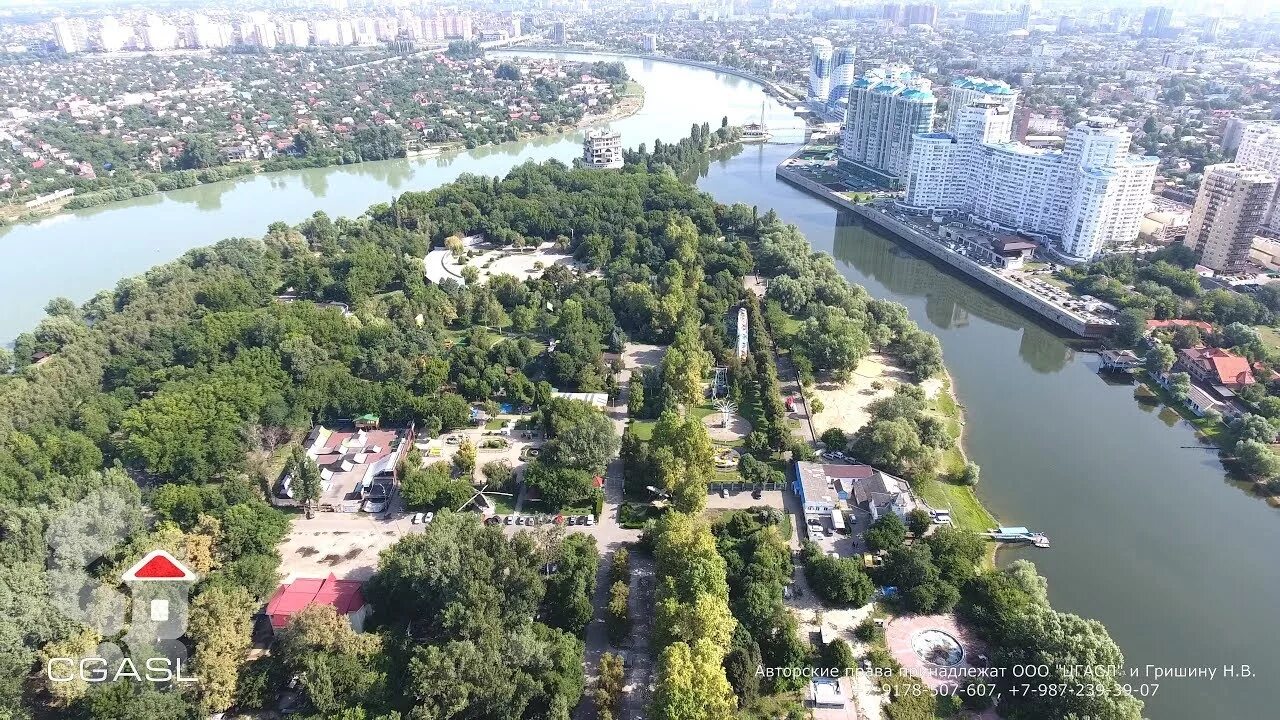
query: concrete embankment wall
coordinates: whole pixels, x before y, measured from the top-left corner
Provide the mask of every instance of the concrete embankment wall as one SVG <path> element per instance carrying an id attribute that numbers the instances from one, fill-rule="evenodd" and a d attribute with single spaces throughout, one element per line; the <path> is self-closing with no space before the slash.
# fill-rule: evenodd
<path id="1" fill-rule="evenodd" d="M 858 204 L 835 194 L 824 186 L 791 170 L 779 167 L 776 172 L 778 177 L 831 203 L 856 214 L 875 225 L 910 243 L 933 257 L 1001 295 L 1010 299 L 1077 335 L 1092 338 L 1103 337 L 1111 331 L 1110 326 L 1091 324 L 1060 309 L 1034 293 L 1001 277 L 986 267 L 952 251 L 906 224 L 873 208 Z"/>

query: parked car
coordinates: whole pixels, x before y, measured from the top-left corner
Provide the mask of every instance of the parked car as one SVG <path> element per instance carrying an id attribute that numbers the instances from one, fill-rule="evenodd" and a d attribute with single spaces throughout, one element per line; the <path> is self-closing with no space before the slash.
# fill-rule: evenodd
<path id="1" fill-rule="evenodd" d="M 423 519 L 423 524 L 427 524 L 431 523 L 434 519 L 434 512 L 427 512 Z"/>
<path id="2" fill-rule="evenodd" d="M 505 516 L 503 521 L 505 525 L 511 525 L 514 521 L 514 516 L 510 515 Z"/>
<path id="3" fill-rule="evenodd" d="M 755 500 L 760 500 L 762 497 L 762 493 L 761 489 L 757 488 L 752 490 L 752 498 Z"/>
<path id="4" fill-rule="evenodd" d="M 418 524 L 422 521 L 423 517 L 423 513 L 415 513 L 411 519 L 411 524 Z"/>
<path id="5" fill-rule="evenodd" d="M 586 526 L 594 526 L 595 522 L 594 517 L 589 515 L 584 517 L 584 521 Z"/>
<path id="6" fill-rule="evenodd" d="M 719 490 L 719 495 L 722 499 L 727 497 L 727 492 L 725 488 L 721 487 Z"/>

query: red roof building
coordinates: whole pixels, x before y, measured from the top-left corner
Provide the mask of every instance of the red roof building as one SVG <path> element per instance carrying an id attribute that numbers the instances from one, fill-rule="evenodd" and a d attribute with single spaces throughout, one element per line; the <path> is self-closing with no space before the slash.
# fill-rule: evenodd
<path id="1" fill-rule="evenodd" d="M 1223 349 L 1204 346 L 1179 350 L 1178 364 L 1194 378 L 1211 385 L 1224 387 L 1233 390 L 1255 383 L 1248 359 Z"/>
<path id="2" fill-rule="evenodd" d="M 331 573 L 326 579 L 301 578 L 280 586 L 268 603 L 265 612 L 271 623 L 272 629 L 277 631 L 285 627 L 293 616 L 312 604 L 325 605 L 335 608 L 338 614 L 346 617 L 355 631 L 361 632 L 370 607 L 364 599 L 361 589 L 362 582 L 351 580 L 339 580 Z"/>
<path id="3" fill-rule="evenodd" d="M 1177 328 L 1187 326 L 1198 328 L 1203 333 L 1210 333 L 1214 330 L 1212 324 L 1202 321 L 1183 319 L 1171 319 L 1167 320 L 1148 320 L 1146 323 L 1146 330 L 1149 335 L 1156 330 L 1167 328 L 1176 330 Z"/>

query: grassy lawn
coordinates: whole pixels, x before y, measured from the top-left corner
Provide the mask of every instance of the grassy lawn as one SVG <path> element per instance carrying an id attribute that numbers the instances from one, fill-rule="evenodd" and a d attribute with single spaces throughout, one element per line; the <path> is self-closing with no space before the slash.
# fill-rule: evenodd
<path id="1" fill-rule="evenodd" d="M 513 494 L 512 496 L 502 495 L 486 494 L 484 498 L 494 506 L 496 514 L 513 514 L 515 510 L 515 498 Z"/>
<path id="2" fill-rule="evenodd" d="M 657 420 L 633 420 L 629 426 L 633 433 L 641 440 L 647 442 L 652 439 L 653 432 L 656 425 Z"/>
<path id="3" fill-rule="evenodd" d="M 964 469 L 967 462 L 961 442 L 963 428 L 962 409 L 954 399 L 949 378 L 944 378 L 943 384 L 934 400 L 934 410 L 945 419 L 949 433 L 955 440 L 953 446 L 945 452 L 939 460 L 937 479 L 919 482 L 914 485 L 915 492 L 927 503 L 937 509 L 950 508 L 954 524 L 961 529 L 977 532 L 983 532 L 998 524 L 995 518 L 981 503 L 972 488 L 947 481 Z"/>
<path id="4" fill-rule="evenodd" d="M 486 430 L 500 430 L 505 426 L 506 420 L 499 419 L 495 418 L 487 422 L 484 426 Z"/>
<path id="5" fill-rule="evenodd" d="M 1262 342 L 1268 349 L 1280 350 L 1280 332 L 1275 328 L 1262 325 L 1253 326 Z"/>

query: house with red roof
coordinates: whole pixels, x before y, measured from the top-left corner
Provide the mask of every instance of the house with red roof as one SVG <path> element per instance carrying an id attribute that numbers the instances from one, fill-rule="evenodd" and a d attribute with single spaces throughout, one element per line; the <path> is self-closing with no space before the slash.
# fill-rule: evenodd
<path id="1" fill-rule="evenodd" d="M 1185 319 L 1168 319 L 1166 320 L 1148 320 L 1146 323 L 1146 333 L 1149 335 L 1156 330 L 1167 329 L 1175 330 L 1181 327 L 1194 327 L 1200 330 L 1204 335 L 1213 332 L 1213 328 L 1212 324 L 1204 321 Z"/>
<path id="2" fill-rule="evenodd" d="M 371 608 L 363 596 L 361 588 L 362 583 L 354 580 L 339 580 L 331 572 L 326 579 L 299 578 L 280 586 L 268 602 L 264 613 L 269 620 L 273 631 L 278 631 L 287 626 L 291 618 L 310 605 L 316 604 L 333 607 L 339 615 L 345 617 L 356 632 L 362 632 L 364 622 Z"/>
<path id="3" fill-rule="evenodd" d="M 1234 391 L 1256 382 L 1250 366 L 1249 360 L 1228 350 L 1205 346 L 1179 350 L 1177 365 L 1194 379 L 1214 387 Z"/>

